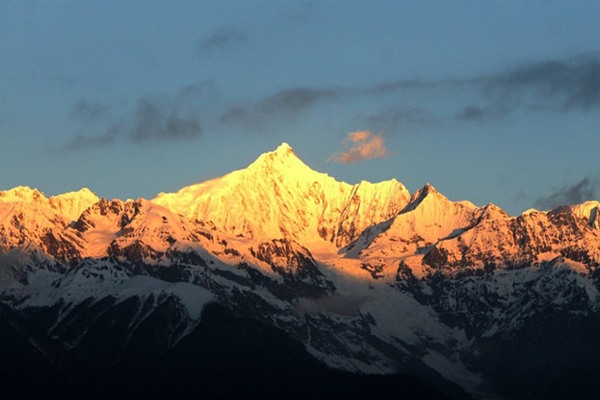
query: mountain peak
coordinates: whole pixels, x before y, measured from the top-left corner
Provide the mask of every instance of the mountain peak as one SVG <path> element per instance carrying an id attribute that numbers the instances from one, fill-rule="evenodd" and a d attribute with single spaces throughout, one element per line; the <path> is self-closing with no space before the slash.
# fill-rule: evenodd
<path id="1" fill-rule="evenodd" d="M 228 232 L 254 238 L 290 238 L 310 243 L 328 241 L 339 246 L 345 245 L 369 226 L 386 220 L 397 214 L 408 202 L 410 194 L 404 186 L 395 180 L 374 184 L 363 182 L 353 185 L 338 181 L 326 174 L 313 170 L 299 158 L 289 144 L 284 142 L 276 150 L 261 154 L 249 167 L 213 180 L 183 188 L 176 193 L 161 193 L 153 202 L 193 219 L 209 221 Z"/>
<path id="2" fill-rule="evenodd" d="M 406 211 L 410 211 L 417 207 L 424 199 L 430 195 L 434 195 L 438 194 L 439 196 L 444 197 L 430 184 L 428 183 L 420 189 L 415 192 L 412 197 L 409 204 L 406 209 Z"/>
<path id="3" fill-rule="evenodd" d="M 76 192 L 70 192 L 48 198 L 36 188 L 32 189 L 26 186 L 20 186 L 6 191 L 0 191 L 0 200 L 7 202 L 14 202 L 35 203 L 52 209 L 67 218 L 73 220 L 77 219 L 82 212 L 91 205 L 100 200 L 93 192 L 86 188 L 84 188 Z"/>
<path id="4" fill-rule="evenodd" d="M 70 192 L 55 196 L 49 198 L 49 205 L 64 216 L 72 220 L 75 220 L 89 207 L 100 200 L 96 194 L 87 188 L 83 188 L 78 191 Z"/>
<path id="5" fill-rule="evenodd" d="M 0 191 L 0 199 L 7 202 L 21 201 L 28 202 L 43 202 L 47 201 L 47 199 L 44 194 L 44 193 L 35 188 L 33 189 L 27 186 L 19 186 L 12 189 L 5 191 Z"/>
<path id="6" fill-rule="evenodd" d="M 429 183 L 426 183 L 424 187 L 421 190 L 424 194 L 437 193 L 439 192 Z"/>
<path id="7" fill-rule="evenodd" d="M 277 148 L 274 152 L 275 154 L 280 155 L 286 155 L 290 153 L 295 155 L 295 153 L 291 146 L 286 142 L 282 142 Z"/>
<path id="8" fill-rule="evenodd" d="M 282 142 L 274 151 L 268 152 L 260 156 L 259 159 L 264 156 L 268 156 L 266 158 L 273 160 L 280 160 L 284 162 L 291 160 L 300 160 L 290 145 L 286 142 Z"/>
<path id="9" fill-rule="evenodd" d="M 314 171 L 300 160 L 289 144 L 284 142 L 272 152 L 263 153 L 246 169 L 264 176 L 275 174 L 280 175 L 285 175 L 287 179 L 295 177 L 296 178 L 302 177 L 314 180 L 314 174 L 323 175 Z"/>

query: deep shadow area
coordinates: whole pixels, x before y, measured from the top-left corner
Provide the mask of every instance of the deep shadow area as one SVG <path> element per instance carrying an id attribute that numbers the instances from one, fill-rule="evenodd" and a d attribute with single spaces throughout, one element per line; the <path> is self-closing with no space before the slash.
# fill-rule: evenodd
<path id="1" fill-rule="evenodd" d="M 5 307 L 0 307 L 0 353 L 0 382 L 7 399 L 197 399 L 363 399 L 374 398 L 397 399 L 456 399 L 469 398 L 458 386 L 451 384 L 443 388 L 445 395 L 431 387 L 430 383 L 405 375 L 372 376 L 347 373 L 332 370 L 320 363 L 306 351 L 304 347 L 281 330 L 247 319 L 235 317 L 228 309 L 211 303 L 204 310 L 201 324 L 172 349 L 158 358 L 151 357 L 156 339 L 152 334 L 153 325 L 143 329 L 144 334 L 133 337 L 117 362 L 107 359 L 89 366 L 84 356 L 70 353 L 59 343 L 31 329 L 19 315 Z M 103 332 L 95 332 L 99 338 Z"/>
<path id="2" fill-rule="evenodd" d="M 482 343 L 480 350 L 481 354 L 480 366 L 486 369 L 486 376 L 495 387 L 496 391 L 511 399 L 518 400 L 560 400 L 565 399 L 594 400 L 599 398 L 598 384 L 600 380 L 599 358 L 600 352 L 600 338 L 596 335 L 600 330 L 600 318 L 598 314 L 585 316 L 564 312 L 553 312 L 549 311 L 531 318 L 523 328 L 513 337 L 501 341 L 491 340 Z"/>

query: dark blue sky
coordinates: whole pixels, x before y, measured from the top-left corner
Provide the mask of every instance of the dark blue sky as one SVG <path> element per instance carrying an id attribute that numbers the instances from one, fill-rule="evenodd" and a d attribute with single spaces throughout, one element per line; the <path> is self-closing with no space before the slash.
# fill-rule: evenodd
<path id="1" fill-rule="evenodd" d="M 147 198 L 241 168 L 286 140 L 309 166 L 344 181 L 399 179 L 413 192 L 428 182 L 453 200 L 469 199 L 480 206 L 492 201 L 513 215 L 531 207 L 542 208 L 599 197 L 600 99 L 600 1 L 364 1 L 281 2 L 277 1 L 194 1 L 190 2 L 158 1 L 1 1 L 0 7 L 0 191 L 22 184 L 38 188 L 49 195 L 88 187 L 104 198 Z M 370 134 L 347 136 L 358 131 Z"/>

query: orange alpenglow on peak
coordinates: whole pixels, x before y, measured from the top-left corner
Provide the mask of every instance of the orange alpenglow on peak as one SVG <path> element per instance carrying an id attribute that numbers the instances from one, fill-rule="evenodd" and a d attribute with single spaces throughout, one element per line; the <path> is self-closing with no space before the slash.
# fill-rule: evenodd
<path id="1" fill-rule="evenodd" d="M 273 161 L 277 160 L 283 163 L 287 161 L 298 161 L 303 164 L 295 152 L 289 144 L 284 142 L 275 149 L 275 150 L 270 152 L 264 153 L 258 157 L 252 165 L 257 163 Z"/>
<path id="2" fill-rule="evenodd" d="M 83 188 L 76 192 L 70 192 L 62 194 L 56 196 L 46 197 L 45 194 L 37 189 L 32 189 L 26 186 L 21 186 L 5 191 L 0 191 L 0 201 L 7 202 L 13 202 L 36 203 L 52 209 L 69 220 L 76 220 L 82 212 L 90 206 L 100 200 L 93 192 L 86 188 Z"/>
<path id="3" fill-rule="evenodd" d="M 274 151 L 262 154 L 246 169 L 235 171 L 220 178 L 183 188 L 176 193 L 161 193 L 152 201 L 182 215 L 199 220 L 211 221 L 226 231 L 256 239 L 289 238 L 310 242 L 323 241 L 334 243 L 338 247 L 346 244 L 368 226 L 387 220 L 401 210 L 409 202 L 410 194 L 402 184 L 394 180 L 375 184 L 364 182 L 354 185 L 336 181 L 333 177 L 313 170 L 299 159 L 290 145 L 284 142 Z"/>
<path id="4" fill-rule="evenodd" d="M 291 153 L 295 155 L 295 153 L 291 146 L 286 142 L 282 142 L 274 152 L 274 153 L 279 154 L 286 154 Z"/>

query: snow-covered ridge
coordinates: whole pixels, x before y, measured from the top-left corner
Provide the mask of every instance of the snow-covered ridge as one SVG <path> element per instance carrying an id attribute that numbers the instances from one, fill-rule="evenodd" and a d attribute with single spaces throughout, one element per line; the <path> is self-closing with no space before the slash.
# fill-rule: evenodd
<path id="1" fill-rule="evenodd" d="M 133 209 L 152 210 L 152 204 L 163 207 L 175 216 L 169 216 L 169 224 L 174 223 L 177 214 L 189 219 L 182 229 L 194 229 L 194 220 L 213 226 L 221 237 L 236 237 L 255 246 L 278 239 L 295 241 L 338 266 L 336 252 L 345 257 L 394 264 L 393 260 L 404 259 L 419 275 L 426 274 L 427 254 L 436 247 L 457 263 L 469 253 L 495 255 L 494 261 L 523 259 L 523 247 L 512 238 L 522 234 L 529 241 L 545 243 L 530 247 L 528 257 L 538 257 L 537 253 L 550 254 L 548 248 L 564 248 L 563 243 L 551 244 L 549 238 L 560 237 L 560 215 L 567 213 L 596 232 L 600 230 L 600 202 L 592 201 L 548 211 L 529 210 L 518 217 L 511 217 L 493 203 L 480 208 L 468 201 L 452 202 L 428 184 L 412 195 L 400 182 L 393 180 L 373 184 L 365 181 L 352 185 L 337 181 L 326 174 L 314 171 L 302 162 L 286 142 L 275 150 L 261 155 L 248 167 L 212 180 L 182 188 L 177 193 L 161 193 L 151 201 L 101 201 L 88 188 L 48 198 L 41 192 L 27 187 L 19 187 L 0 193 L 0 212 L 4 235 L 2 242 L 6 250 L 30 241 L 43 248 L 53 245 L 54 240 L 75 245 L 79 257 L 105 257 L 112 242 L 123 242 L 121 229 L 131 220 Z M 142 233 L 164 225 L 163 220 L 152 211 L 158 221 L 135 219 L 136 224 L 142 223 Z M 588 233 L 577 243 L 589 243 L 595 241 L 595 233 Z M 587 258 L 596 259 L 594 250 L 584 249 Z M 546 226 L 545 231 L 537 232 L 536 226 Z M 500 245 L 503 249 L 500 256 L 497 249 Z"/>
<path id="2" fill-rule="evenodd" d="M 76 192 L 70 192 L 48 198 L 44 194 L 37 189 L 32 189 L 25 186 L 20 186 L 9 190 L 0 192 L 0 201 L 7 202 L 19 202 L 36 203 L 52 209 L 69 220 L 73 221 L 77 219 L 85 209 L 100 200 L 93 192 L 86 188 L 83 188 Z"/>
<path id="3" fill-rule="evenodd" d="M 175 193 L 161 193 L 152 201 L 173 211 L 194 219 L 210 221 L 223 230 L 257 239 L 278 238 L 293 238 L 307 243 L 322 241 L 332 242 L 339 247 L 348 243 L 369 226 L 387 220 L 399 212 L 408 202 L 410 195 L 405 186 L 395 180 L 374 184 L 364 181 L 355 185 L 339 182 L 326 174 L 313 171 L 299 159 L 289 145 L 284 143 L 274 151 L 263 154 L 256 161 L 246 168 L 206 182 L 186 187 Z"/>
<path id="4" fill-rule="evenodd" d="M 568 313 L 568 321 L 597 314 L 600 309 L 600 202 L 592 201 L 545 211 L 530 210 L 514 218 L 492 203 L 480 208 L 468 201 L 451 201 L 428 184 L 411 195 L 398 180 L 350 185 L 307 167 L 287 144 L 261 156 L 247 168 L 149 200 L 102 200 L 87 189 L 48 198 L 36 189 L 21 187 L 0 193 L 0 303 L 18 312 L 47 307 L 54 314 L 54 324 L 45 333 L 75 349 L 88 333 L 94 337 L 94 322 L 105 311 L 124 320 L 128 336 L 156 311 L 167 332 L 167 348 L 195 328 L 205 303 L 214 301 L 245 317 L 285 330 L 321 361 L 335 368 L 366 373 L 389 373 L 415 370 L 414 365 L 431 368 L 468 389 L 479 391 L 478 383 L 489 374 L 478 352 L 501 348 L 493 357 L 502 356 L 505 348 L 533 317 Z M 534 333 L 554 332 L 534 325 Z M 78 328 L 77 336 L 64 333 Z M 103 320 L 112 327 L 112 317 Z M 598 329 L 586 336 L 597 337 Z"/>

